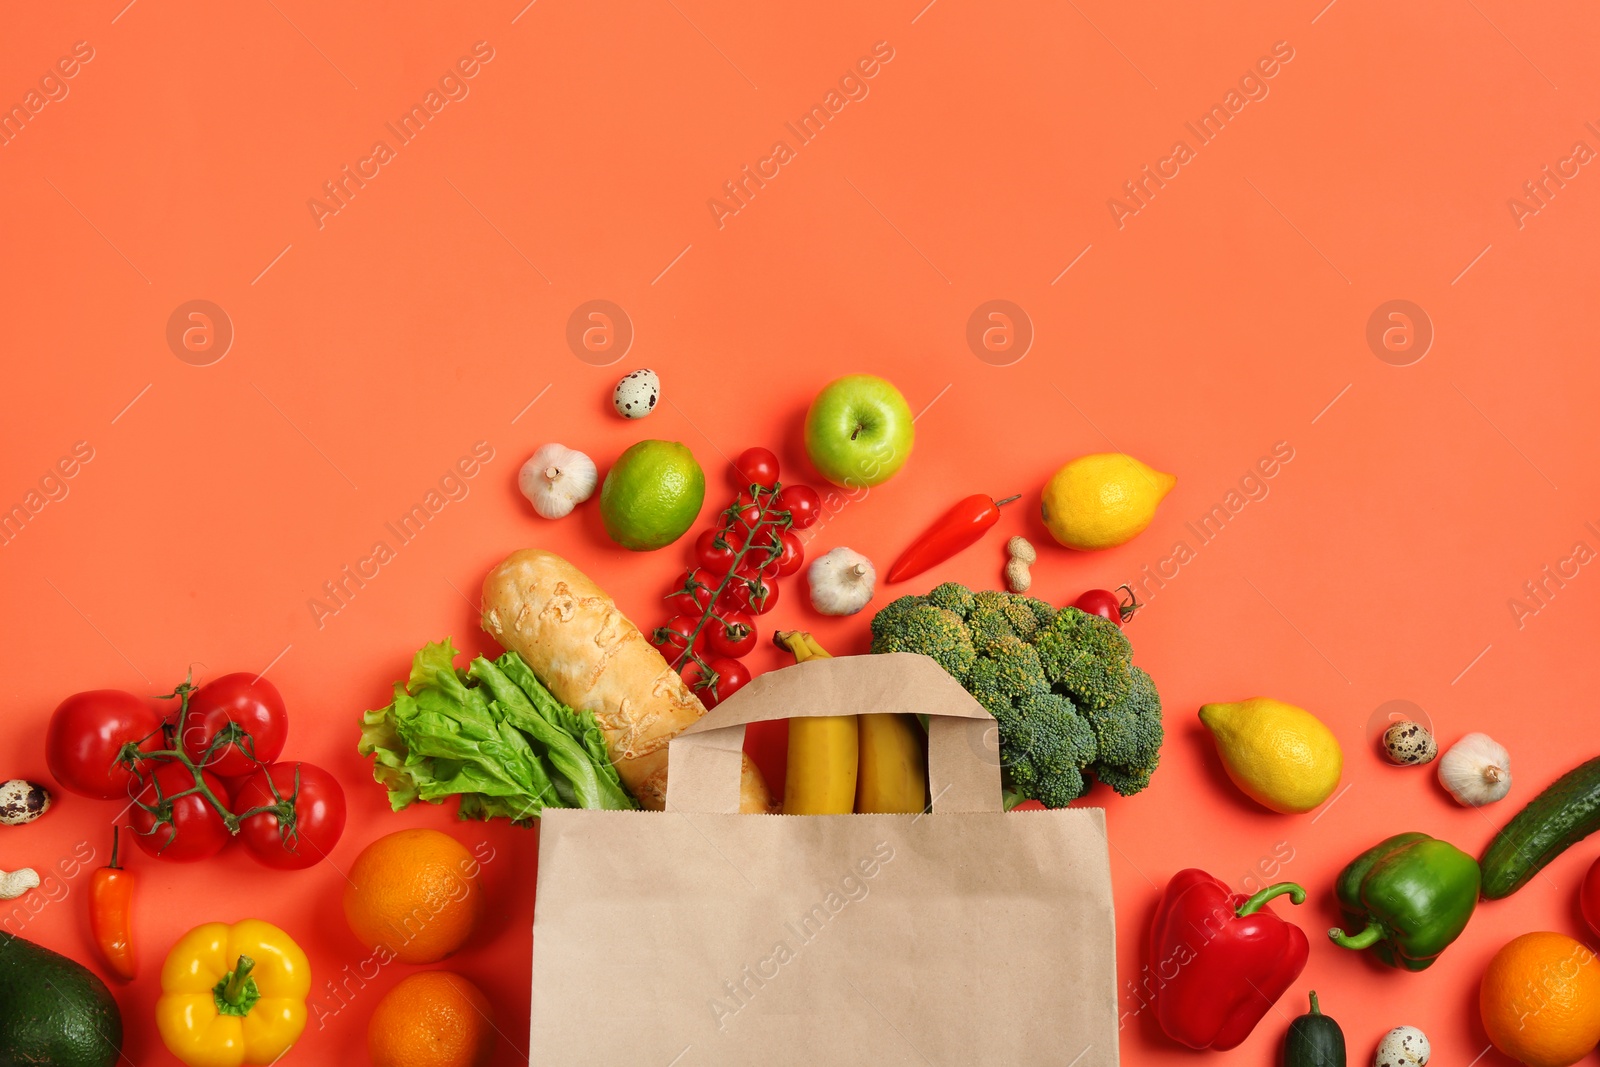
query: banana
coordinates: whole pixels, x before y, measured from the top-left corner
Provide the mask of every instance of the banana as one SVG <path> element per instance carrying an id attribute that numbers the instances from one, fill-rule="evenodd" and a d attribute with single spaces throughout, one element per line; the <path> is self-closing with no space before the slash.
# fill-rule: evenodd
<path id="1" fill-rule="evenodd" d="M 917 813 L 925 810 L 928 795 L 924 732 L 914 716 L 902 714 L 873 714 L 856 717 L 845 716 L 790 720 L 790 775 L 786 783 L 785 812 L 796 814 L 823 812 L 795 807 L 790 800 L 790 783 L 794 783 L 796 767 L 817 767 L 813 746 L 826 747 L 832 761 L 845 758 L 844 724 L 855 718 L 855 772 L 851 777 L 855 813 Z M 791 651 L 798 662 L 831 656 L 810 633 L 797 631 L 775 633 L 775 642 Z M 853 810 L 845 804 L 841 792 L 830 792 L 826 812 L 839 813 Z M 832 789 L 842 791 L 844 778 L 835 764 L 826 777 Z M 805 798 L 796 803 L 813 802 L 815 783 L 800 785 Z M 831 724 L 825 727 L 808 726 L 815 723 Z M 797 732 L 801 740 L 797 750 Z M 819 734 L 828 740 L 818 741 Z"/>
<path id="2" fill-rule="evenodd" d="M 788 759 L 783 810 L 785 814 L 848 814 L 853 810 L 859 753 L 859 736 L 855 716 L 822 716 L 790 719 L 788 726 Z M 780 631 L 774 635 L 775 642 L 793 653 L 797 662 L 831 657 L 808 633 Z"/>
<path id="3" fill-rule="evenodd" d="M 855 810 L 859 813 L 918 813 L 925 810 L 928 790 L 924 731 L 914 716 L 907 714 L 872 714 L 859 716 L 859 764 Z"/>

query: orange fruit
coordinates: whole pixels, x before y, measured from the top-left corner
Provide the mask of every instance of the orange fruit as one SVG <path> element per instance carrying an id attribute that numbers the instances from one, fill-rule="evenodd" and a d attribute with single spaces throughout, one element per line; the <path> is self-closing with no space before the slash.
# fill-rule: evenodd
<path id="1" fill-rule="evenodd" d="M 342 900 L 348 924 L 358 939 L 375 950 L 384 949 L 404 963 L 434 963 L 453 953 L 467 941 L 482 916 L 485 905 L 479 877 L 479 863 L 457 840 L 443 833 L 428 829 L 407 829 L 383 836 L 367 846 L 353 864 Z"/>
<path id="2" fill-rule="evenodd" d="M 1588 947 L 1568 936 L 1554 931 L 1524 934 L 1507 943 L 1491 960 L 1480 987 L 1480 1011 L 1487 1036 L 1501 1052 L 1531 1067 L 1567 1067 L 1587 1055 L 1600 1041 L 1600 960 Z"/>
<path id="3" fill-rule="evenodd" d="M 369 1057 L 373 1067 L 485 1067 L 495 1044 L 496 1032 L 489 1003 L 479 988 L 463 977 L 445 970 L 414 974 L 401 981 L 378 1003 L 370 1020 L 368 1032 Z"/>

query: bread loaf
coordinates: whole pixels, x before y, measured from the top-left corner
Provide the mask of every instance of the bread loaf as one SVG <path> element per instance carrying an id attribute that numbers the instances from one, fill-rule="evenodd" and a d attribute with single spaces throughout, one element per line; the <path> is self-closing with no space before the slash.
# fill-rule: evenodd
<path id="1" fill-rule="evenodd" d="M 573 708 L 592 711 L 605 736 L 608 750 L 625 786 L 645 809 L 662 810 L 665 801 L 668 741 L 705 714 L 705 707 L 604 591 L 564 558 L 545 550 L 529 549 L 513 553 L 486 576 L 482 596 L 482 625 L 503 647 L 518 653 L 557 699 Z M 758 813 L 774 812 L 777 806 L 759 771 L 746 755 L 741 786 L 741 811 Z"/>

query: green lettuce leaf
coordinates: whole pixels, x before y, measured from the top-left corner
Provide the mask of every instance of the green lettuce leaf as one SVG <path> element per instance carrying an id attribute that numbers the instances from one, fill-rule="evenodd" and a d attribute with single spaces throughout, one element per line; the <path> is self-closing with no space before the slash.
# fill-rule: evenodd
<path id="1" fill-rule="evenodd" d="M 358 752 L 373 759 L 373 778 L 387 790 L 392 809 L 398 811 L 419 800 L 437 804 L 455 795 L 462 819 L 507 818 L 526 825 L 547 806 L 623 810 L 637 807 L 610 761 L 602 732 L 592 713 L 576 711 L 558 702 L 518 654 L 509 651 L 493 662 L 478 656 L 464 673 L 453 666 L 457 651 L 449 640 L 425 645 L 414 657 L 407 681 L 394 687 L 392 702 L 386 708 L 363 712 Z"/>

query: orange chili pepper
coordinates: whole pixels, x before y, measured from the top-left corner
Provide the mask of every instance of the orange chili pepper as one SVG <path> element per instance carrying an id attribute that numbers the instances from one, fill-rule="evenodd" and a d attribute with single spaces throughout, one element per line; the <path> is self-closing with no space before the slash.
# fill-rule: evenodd
<path id="1" fill-rule="evenodd" d="M 95 871 L 90 884 L 90 928 L 101 955 L 109 968 L 123 980 L 131 980 L 136 974 L 136 958 L 131 936 L 131 905 L 135 882 L 133 875 L 118 864 L 118 827 L 113 827 L 113 846 L 110 864 Z"/>

